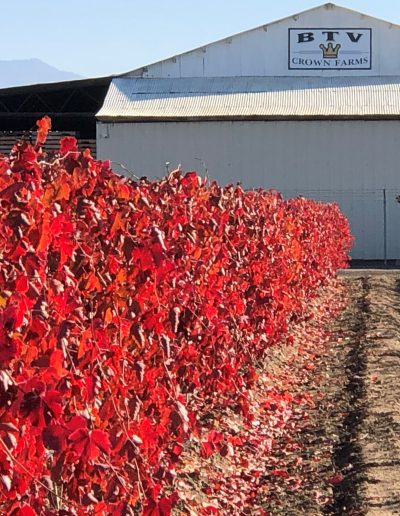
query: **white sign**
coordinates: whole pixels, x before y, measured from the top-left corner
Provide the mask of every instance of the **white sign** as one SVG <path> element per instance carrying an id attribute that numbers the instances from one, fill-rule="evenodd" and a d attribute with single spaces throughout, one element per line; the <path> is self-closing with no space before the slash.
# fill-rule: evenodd
<path id="1" fill-rule="evenodd" d="M 302 29 L 289 29 L 289 69 L 298 70 L 345 70 L 350 69 L 367 70 L 371 69 L 372 59 L 371 51 L 372 43 L 372 33 L 371 29 L 344 28 L 306 28 Z"/>

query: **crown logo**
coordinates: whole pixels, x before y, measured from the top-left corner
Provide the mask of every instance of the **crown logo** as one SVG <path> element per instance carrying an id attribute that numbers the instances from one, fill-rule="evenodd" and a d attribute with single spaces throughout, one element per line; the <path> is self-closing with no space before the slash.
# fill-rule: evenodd
<path id="1" fill-rule="evenodd" d="M 326 59 L 335 59 L 338 57 L 338 53 L 341 46 L 340 44 L 336 44 L 335 48 L 331 42 L 326 46 L 322 44 L 318 47 L 321 48 L 323 52 L 323 58 Z"/>

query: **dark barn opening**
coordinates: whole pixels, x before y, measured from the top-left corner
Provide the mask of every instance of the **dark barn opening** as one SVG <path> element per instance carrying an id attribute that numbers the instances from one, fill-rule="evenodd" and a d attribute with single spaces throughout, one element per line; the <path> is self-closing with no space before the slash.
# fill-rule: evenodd
<path id="1" fill-rule="evenodd" d="M 52 129 L 47 142 L 47 150 L 53 150 L 57 148 L 59 138 L 65 135 L 71 135 L 76 137 L 80 148 L 90 147 L 94 156 L 96 155 L 96 120 L 95 115 L 101 107 L 111 81 L 112 77 L 77 80 L 64 82 L 40 84 L 0 89 L 0 153 L 8 153 L 16 139 L 23 138 L 30 139 L 35 137 L 36 121 L 45 115 L 51 116 L 52 122 Z"/>

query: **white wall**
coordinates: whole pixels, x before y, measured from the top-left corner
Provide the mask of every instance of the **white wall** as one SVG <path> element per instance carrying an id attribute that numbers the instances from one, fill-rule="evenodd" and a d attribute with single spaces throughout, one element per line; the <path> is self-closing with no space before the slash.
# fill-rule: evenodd
<path id="1" fill-rule="evenodd" d="M 245 188 L 275 188 L 289 195 L 296 195 L 295 189 L 311 197 L 326 200 L 337 200 L 350 218 L 357 241 L 352 257 L 374 259 L 383 258 L 383 219 L 382 188 L 387 187 L 389 211 L 389 258 L 400 258 L 400 232 L 397 228 L 400 217 L 400 206 L 394 200 L 396 195 L 400 194 L 400 121 L 242 121 L 229 122 L 187 122 L 98 124 L 97 149 L 99 159 L 110 159 L 124 164 L 138 176 L 145 175 L 152 178 L 162 176 L 165 171 L 165 162 L 171 162 L 171 167 L 181 163 L 184 170 L 197 170 L 201 175 L 205 173 L 200 159 L 206 163 L 210 177 L 218 180 L 222 184 L 240 181 Z M 116 165 L 114 170 L 121 171 Z"/>
<path id="2" fill-rule="evenodd" d="M 371 76 L 386 75 L 400 75 L 400 61 L 399 57 L 400 39 L 400 27 L 338 6 L 322 6 L 317 8 L 256 29 L 239 34 L 226 39 L 148 66 L 141 73 L 143 77 L 200 77 L 229 76 L 314 76 L 367 75 Z M 372 70 L 288 70 L 288 28 L 372 28 Z M 132 72 L 134 76 L 139 72 Z"/>
<path id="3" fill-rule="evenodd" d="M 309 196 L 323 200 L 337 200 L 349 218 L 357 241 L 353 253 L 354 258 L 383 259 L 383 188 L 387 188 L 388 240 L 388 258 L 400 258 L 400 231 L 397 223 L 400 213 L 400 206 L 394 199 L 400 192 L 400 121 L 354 121 L 350 121 L 198 122 L 98 123 L 98 157 L 124 163 L 138 175 L 161 176 L 165 173 L 165 162 L 171 162 L 172 166 L 181 163 L 185 170 L 195 169 L 203 173 L 202 159 L 206 164 L 210 176 L 222 183 L 241 181 L 245 188 L 276 188 L 291 196 L 298 190 Z M 213 77 L 260 76 L 389 76 L 400 75 L 400 27 L 350 10 L 328 4 L 265 26 L 260 27 L 132 72 L 126 75 L 160 78 Z M 290 70 L 288 63 L 288 29 L 372 29 L 372 68 L 368 70 Z M 340 51 L 347 55 L 344 43 Z"/>

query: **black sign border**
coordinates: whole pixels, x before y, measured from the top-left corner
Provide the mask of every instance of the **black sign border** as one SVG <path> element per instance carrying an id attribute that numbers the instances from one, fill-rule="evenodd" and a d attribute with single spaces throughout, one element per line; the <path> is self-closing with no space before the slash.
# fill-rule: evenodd
<path id="1" fill-rule="evenodd" d="M 300 28 L 288 28 L 288 70 L 300 70 L 304 71 L 311 70 L 317 71 L 318 70 L 327 71 L 342 70 L 351 70 L 355 71 L 360 70 L 372 70 L 372 28 L 358 27 L 350 27 L 352 28 L 340 27 L 329 28 L 319 27 L 308 27 L 304 28 L 298 27 Z M 330 68 L 332 69 L 318 67 L 316 68 L 303 68 L 291 67 L 290 59 L 291 55 L 290 51 L 291 31 L 298 31 L 301 30 L 308 30 L 329 31 L 338 30 L 342 31 L 351 30 L 361 30 L 370 32 L 370 63 L 369 67 L 357 68 L 351 68 L 347 67 L 343 68 Z"/>

